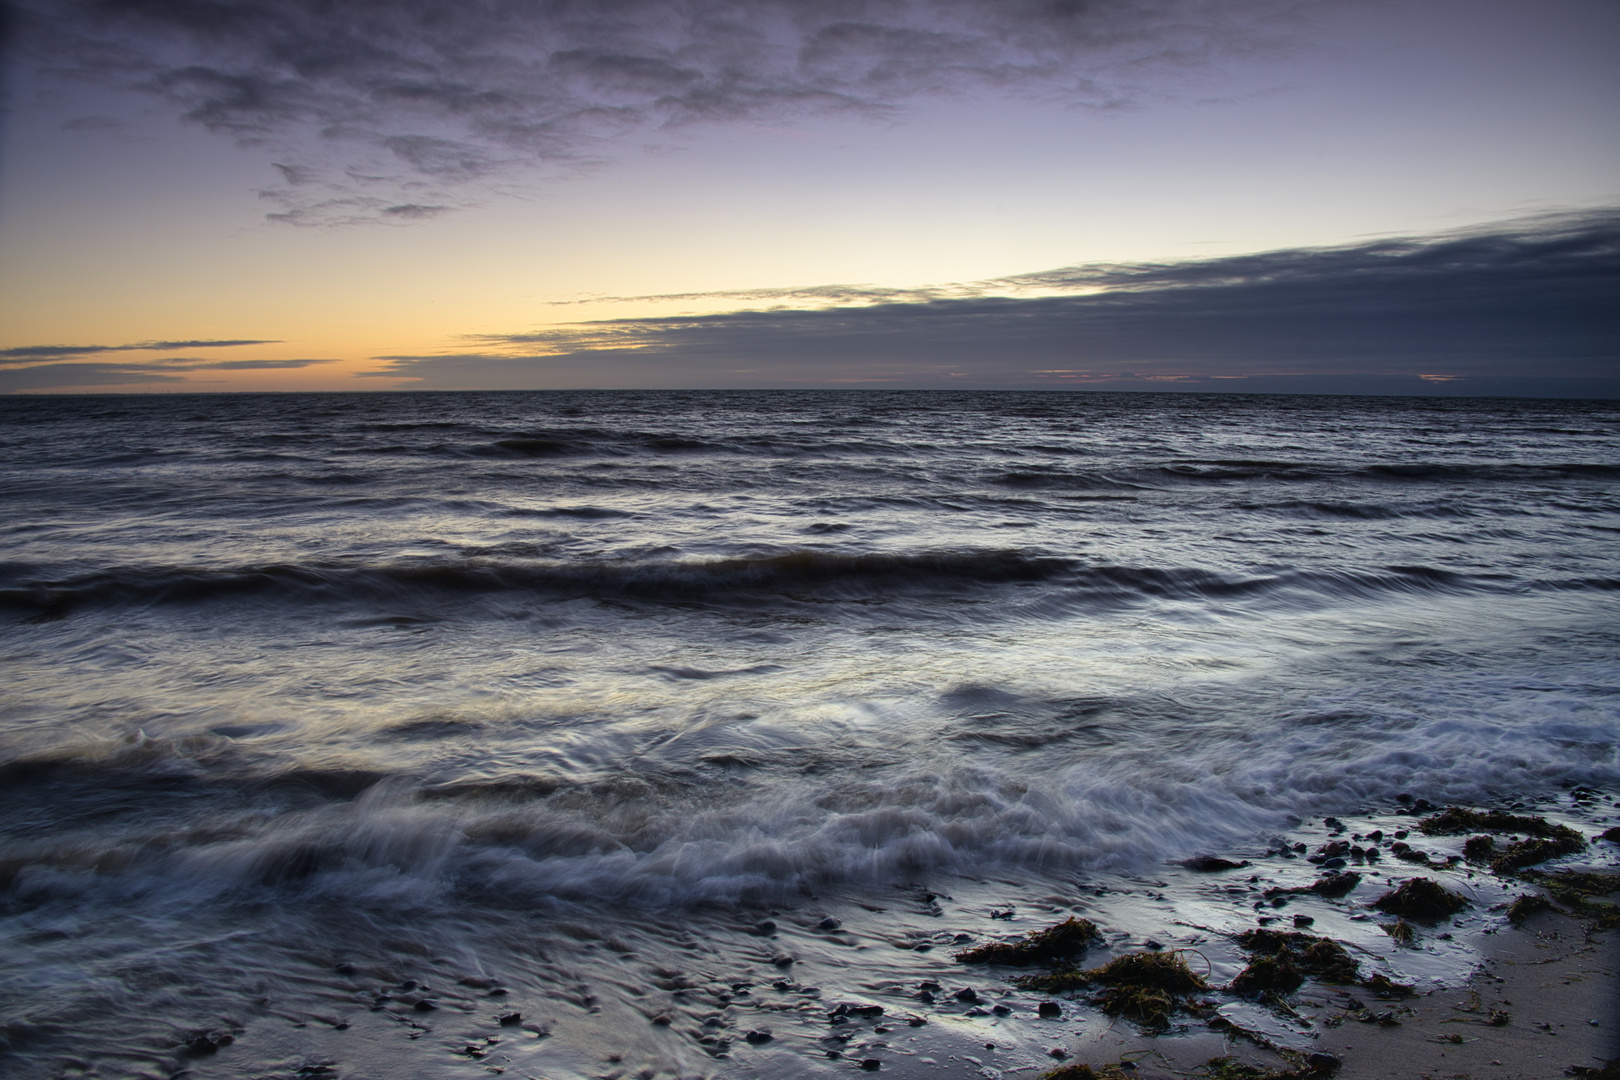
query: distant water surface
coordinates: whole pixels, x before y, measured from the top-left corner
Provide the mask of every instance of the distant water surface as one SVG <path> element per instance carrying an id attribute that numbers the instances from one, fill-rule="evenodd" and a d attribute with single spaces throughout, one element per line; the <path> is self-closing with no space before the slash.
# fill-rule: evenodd
<path id="1" fill-rule="evenodd" d="M 0 398 L 0 641 L 0 1022 L 23 1075 L 163 1073 L 198 1030 L 250 1031 L 266 1012 L 343 1031 L 359 990 L 322 981 L 339 965 L 348 979 L 505 982 L 548 1017 L 546 1069 L 587 1075 L 604 1031 L 634 1016 L 636 1053 L 673 1076 L 717 1068 L 714 1043 L 647 1023 L 647 994 L 676 990 L 693 958 L 732 950 L 726 927 L 811 902 L 869 906 L 898 886 L 942 894 L 1008 874 L 1039 892 L 1244 844 L 1320 815 L 1389 803 L 1397 794 L 1480 804 L 1616 782 L 1620 653 L 1620 404 L 1491 400 L 927 392 L 576 393 Z M 258 1056 L 194 1058 L 200 1076 L 311 1068 L 308 1045 L 264 1038 Z M 881 979 L 884 960 L 800 946 L 799 979 L 819 961 L 851 985 Z M 781 942 L 740 935 L 762 980 Z"/>

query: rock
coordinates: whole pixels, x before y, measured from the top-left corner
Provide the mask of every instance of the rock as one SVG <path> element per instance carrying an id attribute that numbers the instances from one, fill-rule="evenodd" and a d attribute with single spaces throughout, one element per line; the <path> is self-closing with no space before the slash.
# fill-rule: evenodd
<path id="1" fill-rule="evenodd" d="M 1062 1014 L 1061 1006 L 1056 1001 L 1042 1001 L 1037 1007 L 1037 1015 L 1043 1018 L 1061 1018 Z"/>
<path id="2" fill-rule="evenodd" d="M 840 929 L 842 924 L 838 919 L 832 917 L 828 917 L 821 920 L 818 924 L 818 929 L 826 931 L 832 931 Z"/>
<path id="3" fill-rule="evenodd" d="M 1306 1057 L 1306 1066 L 1312 1073 L 1320 1075 L 1330 1075 L 1338 1070 L 1341 1066 L 1341 1060 L 1334 1055 L 1322 1052 L 1313 1052 Z"/>
<path id="4" fill-rule="evenodd" d="M 660 1014 L 653 1017 L 651 1021 L 653 1025 L 662 1027 L 671 1025 L 672 1019 L 668 1014 Z"/>
<path id="5" fill-rule="evenodd" d="M 795 957 L 785 954 L 780 954 L 772 957 L 771 962 L 774 966 L 781 968 L 788 967 L 795 963 Z"/>
<path id="6" fill-rule="evenodd" d="M 499 1014 L 496 1018 L 498 1022 L 501 1026 L 514 1026 L 522 1022 L 522 1013 L 515 1011 Z"/>
<path id="7" fill-rule="evenodd" d="M 998 1016 L 1004 1016 L 1008 1015 L 1012 1012 L 1011 1008 L 1003 1004 L 997 1004 L 992 1007 L 991 1011 Z"/>
<path id="8" fill-rule="evenodd" d="M 748 932 L 756 936 L 768 936 L 775 933 L 778 928 L 776 923 L 772 920 L 766 919 L 748 928 Z"/>
<path id="9" fill-rule="evenodd" d="M 957 1001 L 970 1004 L 979 1002 L 979 998 L 975 990 L 971 988 L 963 988 L 955 993 L 954 997 Z"/>
<path id="10" fill-rule="evenodd" d="M 754 1045 L 760 1045 L 772 1041 L 773 1035 L 768 1031 L 760 1029 L 756 1029 L 747 1031 L 744 1037 L 745 1041 Z"/>
<path id="11" fill-rule="evenodd" d="M 907 1019 L 908 1026 L 915 1027 L 925 1026 L 928 1022 L 925 1018 L 918 1016 L 914 1016 Z"/>
<path id="12" fill-rule="evenodd" d="M 1303 928 L 1308 927 L 1314 924 L 1314 918 L 1310 916 L 1301 914 L 1297 914 L 1293 916 L 1293 921 L 1296 928 Z"/>
<path id="13" fill-rule="evenodd" d="M 872 1071 L 876 1071 L 881 1069 L 882 1062 L 878 1059 L 873 1058 L 863 1059 L 860 1066 L 863 1070 Z"/>
<path id="14" fill-rule="evenodd" d="M 1197 872 L 1206 873 L 1217 872 L 1247 867 L 1252 864 L 1248 861 L 1234 862 L 1226 859 L 1212 856 L 1200 856 L 1180 861 L 1178 865 Z"/>
<path id="15" fill-rule="evenodd" d="M 434 1011 L 438 1008 L 432 1001 L 425 999 L 420 999 L 414 1005 L 414 1010 L 418 1012 L 427 1012 Z"/>

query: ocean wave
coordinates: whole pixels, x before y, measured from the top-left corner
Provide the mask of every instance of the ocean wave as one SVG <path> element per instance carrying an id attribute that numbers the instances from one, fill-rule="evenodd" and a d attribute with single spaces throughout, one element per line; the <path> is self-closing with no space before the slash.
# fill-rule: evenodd
<path id="1" fill-rule="evenodd" d="M 492 557 L 374 565 L 274 564 L 228 568 L 130 566 L 54 579 L 16 564 L 0 567 L 0 607 L 39 620 L 59 619 L 81 608 L 132 605 L 185 605 L 252 597 L 293 602 L 395 604 L 447 594 L 622 599 L 653 603 L 746 604 L 755 602 L 809 600 L 821 603 L 946 594 L 1012 585 L 1045 585 L 1066 609 L 1119 606 L 1151 601 L 1192 602 L 1249 598 L 1363 600 L 1399 594 L 1602 589 L 1601 578 L 1518 580 L 1503 574 L 1467 574 L 1423 565 L 1279 572 L 1267 575 L 1234 575 L 1199 569 L 1088 565 L 1075 558 L 998 549 L 947 552 L 847 554 L 812 550 L 708 560 L 543 561 L 539 545 L 518 544 L 480 550 Z"/>
<path id="2" fill-rule="evenodd" d="M 260 904 L 267 888 L 307 897 L 393 907 L 480 901 L 498 905 L 613 902 L 659 907 L 760 902 L 830 886 L 924 879 L 933 874 L 1144 868 L 1170 858 L 1247 843 L 1308 816 L 1416 793 L 1434 801 L 1479 804 L 1571 784 L 1611 785 L 1620 780 L 1613 715 L 1595 714 L 1577 689 L 1486 680 L 1468 690 L 1476 708 L 1372 716 L 1324 702 L 1315 714 L 1274 717 L 1264 731 L 1215 734 L 1170 755 L 1162 747 L 1122 745 L 1055 763 L 936 767 L 889 763 L 876 773 L 776 771 L 755 783 L 644 771 L 585 783 L 519 773 L 435 783 L 353 769 L 293 769 L 257 777 L 208 776 L 195 749 L 152 742 L 136 749 L 8 772 L 8 802 L 50 796 L 58 808 L 83 798 L 105 827 L 108 790 L 129 804 L 120 827 L 50 844 L 14 835 L 0 854 L 9 902 L 30 904 L 94 893 L 167 888 L 210 900 L 236 893 Z M 196 805 L 210 790 L 226 806 L 180 821 L 144 819 L 138 806 Z"/>

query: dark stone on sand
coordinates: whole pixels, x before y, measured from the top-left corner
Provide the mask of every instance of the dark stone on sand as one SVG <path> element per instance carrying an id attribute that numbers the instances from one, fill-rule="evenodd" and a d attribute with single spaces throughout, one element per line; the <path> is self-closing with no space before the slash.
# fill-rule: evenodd
<path id="1" fill-rule="evenodd" d="M 1616 843 L 1620 843 L 1620 825 L 1606 830 L 1600 835 L 1599 839 L 1610 842 Z"/>
<path id="2" fill-rule="evenodd" d="M 917 999 L 925 1003 L 932 1003 L 936 1000 L 933 992 L 926 990 L 921 990 L 916 995 Z"/>
<path id="3" fill-rule="evenodd" d="M 1004 1016 L 1008 1015 L 1012 1012 L 1011 1008 L 1003 1004 L 997 1004 L 992 1007 L 991 1012 L 998 1016 Z"/>
<path id="4" fill-rule="evenodd" d="M 842 924 L 838 919 L 832 917 L 828 917 L 821 920 L 818 925 L 818 929 L 826 931 L 839 930 Z"/>
<path id="5" fill-rule="evenodd" d="M 1341 857 L 1332 857 L 1324 860 L 1322 864 L 1324 869 L 1333 870 L 1342 869 L 1346 864 L 1346 860 Z"/>
<path id="6" fill-rule="evenodd" d="M 784 954 L 780 954 L 772 958 L 771 963 L 775 966 L 782 968 L 788 967 L 795 963 L 795 958 L 790 955 Z"/>
<path id="7" fill-rule="evenodd" d="M 1341 1067 L 1341 1060 L 1334 1055 L 1322 1052 L 1313 1052 L 1306 1057 L 1306 1066 L 1313 1074 L 1321 1076 L 1331 1075 Z"/>
<path id="8" fill-rule="evenodd" d="M 1063 1015 L 1061 1007 L 1056 1001 L 1042 1001 L 1037 1007 L 1037 1015 L 1043 1018 L 1059 1018 Z"/>
<path id="9" fill-rule="evenodd" d="M 347 976 L 351 976 L 355 974 L 357 970 L 354 964 L 348 963 L 341 963 L 336 965 L 334 970 L 338 973 Z"/>
<path id="10" fill-rule="evenodd" d="M 1226 859 L 1212 856 L 1200 856 L 1180 861 L 1178 865 L 1197 872 L 1206 873 L 1217 872 L 1247 867 L 1252 864 L 1248 861 L 1234 862 Z"/>
<path id="11" fill-rule="evenodd" d="M 748 932 L 756 936 L 767 936 L 775 933 L 777 929 L 777 925 L 773 920 L 766 919 L 750 927 Z"/>
<path id="12" fill-rule="evenodd" d="M 927 1025 L 927 1020 L 919 1016 L 911 1016 L 907 1022 L 909 1027 L 919 1027 Z"/>
<path id="13" fill-rule="evenodd" d="M 1308 927 L 1314 924 L 1314 918 L 1310 916 L 1301 914 L 1297 914 L 1293 916 L 1293 921 L 1296 928 L 1303 928 Z"/>
<path id="14" fill-rule="evenodd" d="M 772 1041 L 773 1036 L 769 1031 L 761 1030 L 749 1030 L 744 1037 L 746 1042 L 755 1045 L 760 1045 Z"/>
<path id="15" fill-rule="evenodd" d="M 861 1063 L 861 1069 L 869 1071 L 876 1071 L 882 1068 L 880 1059 L 870 1058 L 864 1059 Z"/>
<path id="16" fill-rule="evenodd" d="M 427 1012 L 436 1010 L 437 1006 L 432 1002 L 426 999 L 416 1001 L 413 1007 L 416 1012 Z"/>
<path id="17" fill-rule="evenodd" d="M 514 1011 L 506 1013 L 499 1014 L 496 1019 L 501 1026 L 513 1026 L 519 1024 L 522 1019 L 522 1013 Z"/>
<path id="18" fill-rule="evenodd" d="M 1373 906 L 1387 913 L 1405 917 L 1432 920 L 1453 914 L 1469 904 L 1466 899 L 1429 878 L 1413 878 L 1377 899 Z"/>
<path id="19" fill-rule="evenodd" d="M 666 1014 L 659 1014 L 652 1018 L 651 1023 L 656 1026 L 669 1026 L 672 1022 L 672 1018 Z"/>
<path id="20" fill-rule="evenodd" d="M 970 1004 L 979 1002 L 979 998 L 976 992 L 973 988 L 963 988 L 955 993 L 954 997 L 957 1001 Z"/>
<path id="21" fill-rule="evenodd" d="M 872 1017 L 884 1015 L 884 1007 L 873 1004 L 863 1004 L 841 1003 L 830 1013 L 830 1017 L 844 1017 L 848 1016 L 861 1017 Z"/>

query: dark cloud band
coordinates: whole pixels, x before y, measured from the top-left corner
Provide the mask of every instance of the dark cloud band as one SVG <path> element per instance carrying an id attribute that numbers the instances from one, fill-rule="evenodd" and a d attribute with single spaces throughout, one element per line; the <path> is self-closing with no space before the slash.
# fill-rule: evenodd
<path id="1" fill-rule="evenodd" d="M 990 295 L 997 283 L 981 283 L 982 294 L 943 298 L 923 289 L 911 300 L 789 310 L 747 310 L 708 315 L 609 320 L 526 333 L 474 335 L 478 349 L 455 355 L 390 357 L 374 375 L 407 377 L 429 387 L 888 385 L 1038 386 L 1111 385 L 1237 389 L 1302 385 L 1303 378 L 1340 393 L 1357 384 L 1408 387 L 1407 392 L 1480 390 L 1487 380 L 1509 380 L 1515 393 L 1529 393 L 1532 384 L 1578 386 L 1581 394 L 1620 392 L 1620 211 L 1526 221 L 1517 227 L 1326 249 L 1300 249 L 1180 263 L 1076 267 L 1002 280 L 1011 286 L 1098 291 L 1052 296 Z"/>

